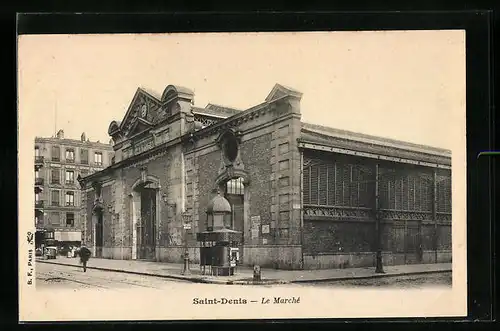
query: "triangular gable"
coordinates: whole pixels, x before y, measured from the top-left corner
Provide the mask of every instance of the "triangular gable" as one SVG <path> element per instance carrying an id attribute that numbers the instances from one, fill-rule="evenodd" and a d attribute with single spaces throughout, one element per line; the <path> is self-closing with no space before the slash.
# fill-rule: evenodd
<path id="1" fill-rule="evenodd" d="M 302 97 L 302 93 L 296 90 L 284 86 L 280 84 L 275 84 L 275 85 L 269 94 L 264 101 L 269 102 L 278 99 L 284 96 L 292 96 L 296 97 L 300 99 Z"/>
<path id="2" fill-rule="evenodd" d="M 137 129 L 138 119 L 142 123 L 141 127 L 145 129 L 149 126 L 152 126 L 156 120 L 160 109 L 161 109 L 161 102 L 151 95 L 142 89 L 138 88 L 121 123 L 120 129 L 126 136 L 130 136 L 133 130 L 137 134 Z M 143 106 L 146 110 L 146 116 L 143 120 L 142 115 Z"/>
<path id="3" fill-rule="evenodd" d="M 152 128 L 152 123 L 146 121 L 141 118 L 138 118 L 134 119 L 129 131 L 128 130 L 127 137 L 130 137 L 142 132 L 146 131 Z"/>

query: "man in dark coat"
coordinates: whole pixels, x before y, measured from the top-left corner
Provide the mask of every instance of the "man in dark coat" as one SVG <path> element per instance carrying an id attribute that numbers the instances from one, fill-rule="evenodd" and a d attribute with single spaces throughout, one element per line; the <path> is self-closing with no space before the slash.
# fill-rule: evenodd
<path id="1" fill-rule="evenodd" d="M 86 269 L 87 263 L 91 255 L 91 251 L 86 247 L 85 246 L 81 246 L 81 247 L 79 250 L 80 261 L 83 265 L 83 271 L 86 272 Z"/>

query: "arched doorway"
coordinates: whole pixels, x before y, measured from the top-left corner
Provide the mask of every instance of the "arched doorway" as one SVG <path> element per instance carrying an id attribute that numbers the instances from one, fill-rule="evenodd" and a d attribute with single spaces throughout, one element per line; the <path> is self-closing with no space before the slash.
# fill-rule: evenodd
<path id="1" fill-rule="evenodd" d="M 231 229 L 242 232 L 244 231 L 244 196 L 245 190 L 244 179 L 241 177 L 229 180 L 225 183 L 225 191 L 224 193 L 225 197 L 229 202 L 231 206 L 232 211 L 231 224 Z"/>
<path id="2" fill-rule="evenodd" d="M 219 183 L 219 190 L 224 193 L 224 197 L 227 199 L 231 206 L 231 216 L 230 229 L 241 232 L 242 235 L 239 247 L 239 255 L 240 263 L 244 264 L 245 262 L 244 248 L 245 242 L 245 233 L 248 229 L 247 220 L 249 217 L 249 182 L 243 177 L 229 177 Z"/>
<path id="3" fill-rule="evenodd" d="M 132 259 L 149 260 L 151 261 L 156 260 L 156 252 L 159 212 L 158 208 L 159 190 L 158 180 L 152 176 L 148 176 L 145 180 L 141 179 L 133 186 L 132 199 L 133 242 Z"/>
<path id="4" fill-rule="evenodd" d="M 94 206 L 92 213 L 93 221 L 93 232 L 94 246 L 93 244 L 94 250 L 94 256 L 97 258 L 102 258 L 103 256 L 104 237 L 103 234 L 103 210 L 102 205 L 99 203 Z"/>

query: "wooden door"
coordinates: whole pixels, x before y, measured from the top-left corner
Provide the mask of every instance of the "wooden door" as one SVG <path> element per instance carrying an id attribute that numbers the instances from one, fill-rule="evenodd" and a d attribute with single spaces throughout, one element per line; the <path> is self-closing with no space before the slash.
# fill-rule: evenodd
<path id="1" fill-rule="evenodd" d="M 139 259 L 155 260 L 156 255 L 155 249 L 156 245 L 156 239 L 155 241 L 156 233 L 156 191 L 152 189 L 144 189 L 141 194 L 141 221 L 138 226 L 137 233 L 139 253 Z"/>
<path id="2" fill-rule="evenodd" d="M 422 259 L 421 234 L 421 226 L 420 222 L 416 221 L 406 221 L 405 246 L 405 264 L 416 264 L 421 263 Z"/>

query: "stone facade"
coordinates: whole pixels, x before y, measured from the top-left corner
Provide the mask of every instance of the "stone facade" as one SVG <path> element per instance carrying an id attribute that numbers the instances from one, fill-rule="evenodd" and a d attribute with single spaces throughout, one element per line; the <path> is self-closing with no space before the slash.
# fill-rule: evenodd
<path id="1" fill-rule="evenodd" d="M 385 154 L 388 162 L 424 162 L 436 162 L 448 169 L 449 156 L 444 152 L 393 141 L 381 141 L 379 150 L 365 140 L 376 138 L 353 136 L 343 132 L 328 132 L 328 128 L 309 126 L 301 122 L 300 93 L 277 84 L 263 103 L 243 111 L 210 104 L 203 108 L 193 106 L 193 92 L 186 88 L 168 85 L 160 98 L 138 89 L 122 121 L 112 121 L 108 131 L 114 141 L 115 163 L 102 171 L 82 179 L 82 211 L 85 221 L 84 239 L 97 256 L 116 259 L 140 259 L 170 262 L 181 262 L 186 241 L 192 263 L 199 263 L 199 244 L 196 240 L 196 234 L 206 230 L 207 224 L 206 208 L 214 188 L 225 191 L 227 182 L 239 178 L 243 182 L 242 204 L 233 209 L 241 214 L 242 224 L 235 225 L 244 234 L 240 249 L 240 262 L 245 265 L 259 264 L 264 267 L 291 269 L 352 266 L 373 264 L 374 240 L 372 215 L 368 211 L 373 201 L 346 217 L 332 221 L 331 212 L 340 210 L 329 198 L 316 205 L 305 199 L 305 170 L 311 154 L 321 150 L 334 159 L 346 153 L 365 153 L 356 157 L 359 163 L 374 165 L 373 159 L 365 155 Z M 450 248 L 447 239 L 440 239 L 439 259 L 446 259 L 445 250 Z M 341 242 L 348 255 L 339 255 L 337 242 Z M 185 221 L 191 224 L 190 229 L 184 230 Z M 423 259 L 430 259 L 431 254 L 426 252 Z M 438 251 L 432 247 L 435 256 Z"/>
<path id="2" fill-rule="evenodd" d="M 35 156 L 35 210 L 36 242 L 37 248 L 41 245 L 46 234 L 51 234 L 59 246 L 78 245 L 82 239 L 83 222 L 80 211 L 84 204 L 85 197 L 79 189 L 77 180 L 78 176 L 85 176 L 102 170 L 111 164 L 114 154 L 111 144 L 105 144 L 100 142 L 90 141 L 83 132 L 80 139 L 69 139 L 64 137 L 64 131 L 60 129 L 55 137 L 36 137 L 34 142 Z"/>

